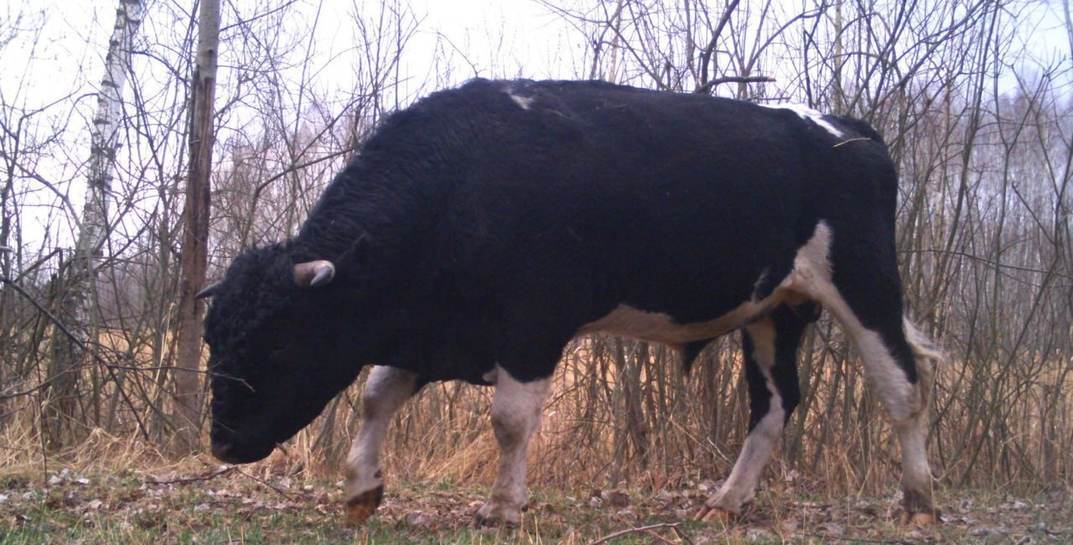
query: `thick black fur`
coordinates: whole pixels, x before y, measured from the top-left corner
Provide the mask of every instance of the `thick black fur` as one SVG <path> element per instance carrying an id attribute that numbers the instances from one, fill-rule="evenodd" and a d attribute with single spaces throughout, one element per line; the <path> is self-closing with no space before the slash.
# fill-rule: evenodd
<path id="1" fill-rule="evenodd" d="M 385 364 L 416 371 L 425 381 L 459 379 L 477 383 L 498 364 L 523 382 L 551 375 L 564 347 L 581 326 L 607 314 L 618 305 L 667 314 L 680 324 L 714 319 L 751 298 L 769 294 L 792 268 L 794 255 L 824 219 L 836 233 L 832 257 L 836 277 L 854 311 L 873 302 L 878 277 L 883 307 L 861 318 L 884 331 L 901 319 L 900 292 L 893 252 L 893 216 L 898 178 L 879 136 L 863 122 L 826 117 L 846 134 L 839 138 L 794 113 L 721 98 L 650 91 L 596 82 L 472 81 L 458 89 L 439 92 L 390 117 L 331 184 L 295 239 L 244 253 L 231 266 L 207 316 L 205 337 L 212 351 L 213 441 L 217 454 L 229 461 L 254 461 L 302 428 L 367 364 Z M 293 284 L 290 267 L 312 259 L 333 259 L 338 271 L 332 284 L 305 290 Z M 510 94 L 531 100 L 523 109 Z"/>

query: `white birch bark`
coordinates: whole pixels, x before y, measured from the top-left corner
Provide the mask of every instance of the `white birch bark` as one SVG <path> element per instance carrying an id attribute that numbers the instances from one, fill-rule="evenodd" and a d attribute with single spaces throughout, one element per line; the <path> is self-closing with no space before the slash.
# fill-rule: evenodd
<path id="1" fill-rule="evenodd" d="M 54 327 L 48 368 L 49 384 L 45 390 L 45 421 L 46 437 L 50 446 L 62 446 L 64 430 L 78 404 L 74 398 L 77 393 L 78 374 L 87 362 L 83 347 L 95 329 L 90 312 L 95 286 L 95 266 L 107 234 L 108 202 L 114 170 L 120 125 L 122 121 L 122 92 L 127 79 L 133 41 L 144 14 L 144 6 L 141 0 L 120 0 L 116 12 L 116 18 L 105 59 L 105 73 L 98 92 L 97 111 L 92 120 L 90 157 L 85 204 L 73 254 L 55 285 L 59 313 L 75 340 Z"/>

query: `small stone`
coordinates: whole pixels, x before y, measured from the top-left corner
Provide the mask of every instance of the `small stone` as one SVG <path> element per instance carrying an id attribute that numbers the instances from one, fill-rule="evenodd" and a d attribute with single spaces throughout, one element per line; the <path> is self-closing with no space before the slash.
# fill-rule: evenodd
<path id="1" fill-rule="evenodd" d="M 629 505 L 629 497 L 626 493 L 616 490 L 609 491 L 603 491 L 601 494 L 601 498 L 608 504 L 613 507 L 618 507 L 620 508 Z"/>
<path id="2" fill-rule="evenodd" d="M 746 534 L 746 538 L 750 541 L 761 541 L 766 542 L 771 541 L 774 536 L 771 532 L 763 528 L 757 528 L 749 528 Z"/>
<path id="3" fill-rule="evenodd" d="M 821 525 L 821 527 L 827 534 L 835 536 L 839 536 L 843 534 L 845 530 L 842 526 L 836 523 L 832 522 L 828 522 Z"/>
<path id="4" fill-rule="evenodd" d="M 420 527 L 428 526 L 431 521 L 430 517 L 419 511 L 415 511 L 407 515 L 405 519 L 407 524 L 411 526 Z"/>

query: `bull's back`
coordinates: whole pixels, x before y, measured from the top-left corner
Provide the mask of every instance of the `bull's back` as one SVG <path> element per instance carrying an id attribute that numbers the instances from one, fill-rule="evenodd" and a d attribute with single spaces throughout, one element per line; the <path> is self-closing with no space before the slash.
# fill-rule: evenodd
<path id="1" fill-rule="evenodd" d="M 453 199 L 461 243 L 479 249 L 476 266 L 499 275 L 508 290 L 525 283 L 556 283 L 558 297 L 585 300 L 595 310 L 624 303 L 636 308 L 667 313 L 681 320 L 707 319 L 732 309 L 750 296 L 760 280 L 788 272 L 797 244 L 798 230 L 811 228 L 803 218 L 802 191 L 810 175 L 802 158 L 800 129 L 786 116 L 745 103 L 699 96 L 658 93 L 598 84 L 533 84 L 500 91 L 515 107 L 495 114 L 507 118 L 487 125 L 479 141 L 482 151 Z M 553 287 L 539 286 L 536 291 L 544 293 Z"/>

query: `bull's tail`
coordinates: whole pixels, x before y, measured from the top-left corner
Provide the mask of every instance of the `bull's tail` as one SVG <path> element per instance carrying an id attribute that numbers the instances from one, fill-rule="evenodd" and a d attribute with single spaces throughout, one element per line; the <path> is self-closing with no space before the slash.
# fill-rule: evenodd
<path id="1" fill-rule="evenodd" d="M 930 403 L 929 399 L 934 382 L 936 367 L 946 360 L 946 355 L 940 347 L 919 329 L 913 321 L 907 316 L 903 316 L 903 323 L 906 339 L 912 351 L 921 387 L 919 391 L 925 403 L 924 408 Z"/>

